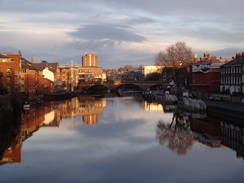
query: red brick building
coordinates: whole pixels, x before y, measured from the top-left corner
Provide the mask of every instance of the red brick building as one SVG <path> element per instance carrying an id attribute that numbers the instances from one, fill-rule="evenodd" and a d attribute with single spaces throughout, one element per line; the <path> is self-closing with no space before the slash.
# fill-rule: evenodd
<path id="1" fill-rule="evenodd" d="M 222 63 L 210 63 L 206 64 L 194 65 L 192 67 L 192 89 L 199 90 L 210 91 L 208 92 L 219 91 L 220 89 L 221 78 L 220 71 L 220 66 L 224 64 Z"/>
<path id="2" fill-rule="evenodd" d="M 21 69 L 21 54 L 20 52 L 16 54 L 8 53 L 0 53 L 0 74 L 1 78 L 0 82 L 2 87 L 7 89 L 8 92 L 17 91 L 21 91 L 21 89 L 22 85 L 20 81 L 21 79 L 20 73 Z"/>

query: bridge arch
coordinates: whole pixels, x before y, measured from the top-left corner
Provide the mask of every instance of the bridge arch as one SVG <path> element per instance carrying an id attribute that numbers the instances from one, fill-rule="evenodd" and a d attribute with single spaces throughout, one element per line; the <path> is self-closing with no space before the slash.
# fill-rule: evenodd
<path id="1" fill-rule="evenodd" d="M 116 90 L 115 90 L 117 94 L 121 96 L 122 94 L 122 92 L 128 92 L 132 91 L 132 92 L 136 91 L 140 91 L 139 92 L 143 90 L 140 86 L 133 84 L 122 84 L 118 86 L 117 86 Z"/>
<path id="2" fill-rule="evenodd" d="M 105 92 L 109 91 L 109 88 L 107 86 L 101 85 L 92 85 L 94 86 L 90 86 L 88 89 L 88 92 L 97 92 L 95 93 L 101 92 Z"/>

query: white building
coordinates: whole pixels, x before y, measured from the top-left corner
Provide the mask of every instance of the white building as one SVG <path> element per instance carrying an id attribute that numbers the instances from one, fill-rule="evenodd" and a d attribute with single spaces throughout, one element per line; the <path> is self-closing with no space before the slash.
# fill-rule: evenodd
<path id="1" fill-rule="evenodd" d="M 153 65 L 149 66 L 142 66 L 142 74 L 145 76 L 149 75 L 147 74 L 156 73 L 162 73 L 162 71 L 164 67 L 165 66 L 160 66 Z"/>

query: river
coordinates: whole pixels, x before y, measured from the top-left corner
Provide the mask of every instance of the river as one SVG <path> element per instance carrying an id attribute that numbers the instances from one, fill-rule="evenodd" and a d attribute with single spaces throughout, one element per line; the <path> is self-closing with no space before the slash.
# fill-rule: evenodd
<path id="1" fill-rule="evenodd" d="M 7 114 L 1 114 L 0 131 L 0 157 L 1 161 L 0 172 L 0 183 L 30 182 L 41 183 L 108 183 L 112 182 L 139 183 L 185 183 L 227 183 L 231 182 L 240 183 L 244 182 L 244 164 L 243 160 L 244 150 L 244 127 L 236 124 L 213 118 L 204 114 L 192 114 L 180 111 L 173 119 L 174 105 L 165 106 L 155 103 L 148 103 L 139 97 L 109 97 L 80 96 L 69 100 L 48 102 L 31 106 L 30 110 L 24 111 L 19 115 L 7 117 Z"/>

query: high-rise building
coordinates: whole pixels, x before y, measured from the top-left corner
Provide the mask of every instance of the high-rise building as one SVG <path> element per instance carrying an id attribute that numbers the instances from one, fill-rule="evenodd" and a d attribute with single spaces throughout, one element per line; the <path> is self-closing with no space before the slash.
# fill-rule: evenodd
<path id="1" fill-rule="evenodd" d="M 86 66 L 91 67 L 98 67 L 98 56 L 96 56 L 96 55 L 92 53 L 87 53 L 89 54 L 84 54 L 86 55 L 82 56 L 82 66 L 84 67 L 88 67 Z"/>
<path id="2" fill-rule="evenodd" d="M 82 67 L 80 67 L 78 68 L 79 72 L 79 81 L 82 82 L 95 82 L 102 81 L 104 79 L 103 74 L 103 69 L 102 67 L 98 67 L 98 56 L 92 53 L 89 53 L 82 56 Z"/>

